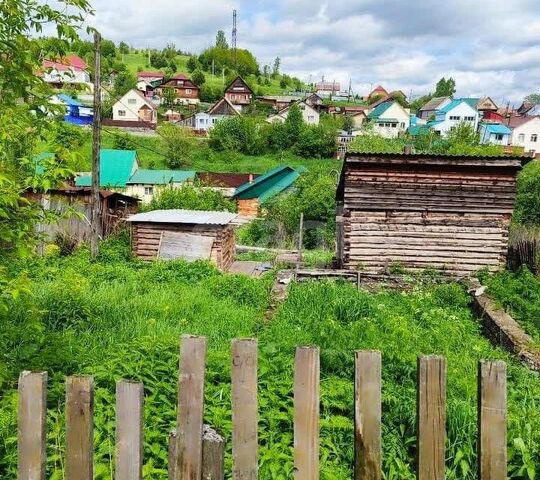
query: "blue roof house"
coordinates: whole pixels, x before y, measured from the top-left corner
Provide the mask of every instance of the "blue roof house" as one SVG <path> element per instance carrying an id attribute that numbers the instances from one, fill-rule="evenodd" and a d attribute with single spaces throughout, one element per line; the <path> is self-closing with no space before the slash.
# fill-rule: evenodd
<path id="1" fill-rule="evenodd" d="M 505 146 L 510 144 L 511 140 L 512 130 L 507 126 L 503 124 L 497 123 L 487 123 L 481 122 L 479 125 L 480 142 L 486 144 L 492 144 L 501 145 Z"/>
<path id="2" fill-rule="evenodd" d="M 476 131 L 478 127 L 479 115 L 477 110 L 473 107 L 468 99 L 455 99 L 440 109 L 436 111 L 435 120 L 427 123 L 427 125 L 434 130 L 444 136 L 458 125 L 462 123 L 467 123 Z"/>
<path id="3" fill-rule="evenodd" d="M 65 106 L 66 110 L 64 117 L 64 121 L 72 124 L 81 125 L 89 125 L 93 123 L 93 108 L 84 105 L 80 102 L 67 94 L 60 93 L 55 96 L 52 103 L 62 104 Z"/>

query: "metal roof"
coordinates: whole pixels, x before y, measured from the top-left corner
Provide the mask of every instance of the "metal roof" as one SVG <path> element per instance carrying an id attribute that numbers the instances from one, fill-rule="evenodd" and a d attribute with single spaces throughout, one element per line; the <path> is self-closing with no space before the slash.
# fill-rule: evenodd
<path id="1" fill-rule="evenodd" d="M 66 94 L 60 93 L 61 94 L 57 94 L 57 98 L 64 103 L 69 106 L 73 106 L 78 107 L 83 106 L 83 104 L 74 98 Z"/>
<path id="2" fill-rule="evenodd" d="M 486 128 L 486 129 L 489 133 L 498 134 L 508 135 L 512 133 L 512 130 L 505 125 L 501 124 L 482 123 L 481 125 Z"/>
<path id="3" fill-rule="evenodd" d="M 100 152 L 100 187 L 124 187 L 134 171 L 137 167 L 137 155 L 135 150 L 124 150 L 102 149 Z M 75 182 L 75 186 L 91 186 L 91 175 L 85 175 L 77 178 Z"/>
<path id="4" fill-rule="evenodd" d="M 172 183 L 180 183 L 190 179 L 194 179 L 196 175 L 196 171 L 170 170 L 137 169 L 127 182 L 127 184 L 138 184 L 161 185 Z"/>
<path id="5" fill-rule="evenodd" d="M 444 96 L 442 97 L 435 97 L 430 100 L 419 109 L 419 111 L 433 111 L 437 110 L 442 103 L 447 100 L 450 100 L 450 97 Z"/>
<path id="6" fill-rule="evenodd" d="M 237 214 L 228 212 L 210 211 L 180 210 L 182 209 L 171 209 L 169 210 L 157 210 L 133 215 L 127 218 L 127 221 L 132 222 L 165 223 L 193 224 L 227 225 L 237 217 Z"/>
<path id="7" fill-rule="evenodd" d="M 388 110 L 393 103 L 393 101 L 389 101 L 391 102 L 386 102 L 382 103 L 376 107 L 373 111 L 368 114 L 368 118 L 377 120 L 386 110 Z"/>

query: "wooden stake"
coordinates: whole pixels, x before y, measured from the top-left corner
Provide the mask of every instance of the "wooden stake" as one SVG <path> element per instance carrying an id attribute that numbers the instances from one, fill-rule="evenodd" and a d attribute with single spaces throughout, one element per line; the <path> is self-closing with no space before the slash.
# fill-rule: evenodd
<path id="1" fill-rule="evenodd" d="M 79 377 L 66 377 L 66 480 L 93 480 L 93 381 L 92 377 L 83 376 Z"/>
<path id="2" fill-rule="evenodd" d="M 445 432 L 446 410 L 446 361 L 444 357 L 436 356 L 420 356 L 418 360 L 417 413 L 417 480 L 444 480 L 445 474 Z"/>
<path id="3" fill-rule="evenodd" d="M 101 38 L 100 34 L 96 31 L 94 34 L 94 97 L 93 120 L 92 166 L 91 201 L 91 253 L 92 257 L 96 257 L 99 250 L 99 239 L 101 231 L 100 184 L 100 160 L 101 138 Z"/>
<path id="4" fill-rule="evenodd" d="M 505 480 L 507 476 L 507 419 L 506 364 L 501 361 L 481 361 L 478 368 L 478 479 L 483 480 Z"/>
<path id="5" fill-rule="evenodd" d="M 258 422 L 257 407 L 257 339 L 234 339 L 232 343 L 232 368 L 231 372 L 232 382 L 232 415 L 233 429 L 232 440 L 233 462 L 233 480 L 256 480 L 258 476 L 258 447 L 257 426 Z"/>
<path id="6" fill-rule="evenodd" d="M 381 353 L 377 351 L 356 351 L 355 357 L 355 480 L 380 480 L 382 476 L 381 449 Z"/>
<path id="7" fill-rule="evenodd" d="M 144 388 L 142 383 L 125 380 L 121 380 L 116 383 L 116 419 L 117 423 L 116 430 L 116 480 L 142 480 L 143 455 L 144 393 Z"/>
<path id="8" fill-rule="evenodd" d="M 319 388 L 320 372 L 319 349 L 315 347 L 297 347 L 295 361 L 294 384 L 294 463 L 296 480 L 319 480 Z"/>
<path id="9" fill-rule="evenodd" d="M 204 425 L 202 441 L 203 442 L 202 453 L 202 480 L 224 480 L 224 442 L 222 437 L 214 430 L 208 426 Z M 241 477 L 246 479 L 249 477 Z"/>
<path id="10" fill-rule="evenodd" d="M 47 378 L 47 372 L 35 373 L 24 371 L 20 374 L 18 390 L 19 397 L 18 402 L 18 480 L 44 480 L 46 463 L 46 412 Z"/>
<path id="11" fill-rule="evenodd" d="M 303 239 L 304 221 L 304 216 L 303 211 L 300 215 L 299 234 L 298 246 L 298 250 L 297 271 L 302 260 Z"/>
<path id="12" fill-rule="evenodd" d="M 183 336 L 180 345 L 180 361 L 177 432 L 175 480 L 200 480 L 201 476 L 202 454 L 202 438 L 205 364 L 206 352 L 206 337 Z"/>

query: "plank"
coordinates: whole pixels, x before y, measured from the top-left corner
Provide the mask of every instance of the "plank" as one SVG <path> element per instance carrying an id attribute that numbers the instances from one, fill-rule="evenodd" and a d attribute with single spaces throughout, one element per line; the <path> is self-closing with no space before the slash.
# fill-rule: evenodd
<path id="1" fill-rule="evenodd" d="M 355 356 L 355 476 L 355 480 L 380 480 L 382 476 L 381 463 L 381 353 L 377 351 L 356 351 Z"/>
<path id="2" fill-rule="evenodd" d="M 224 440 L 217 432 L 208 426 L 204 425 L 202 441 L 202 480 L 224 480 Z"/>
<path id="3" fill-rule="evenodd" d="M 444 480 L 445 474 L 445 442 L 446 402 L 446 361 L 444 357 L 438 356 L 422 356 L 418 358 L 417 411 L 417 480 Z"/>
<path id="4" fill-rule="evenodd" d="M 176 463 L 174 480 L 200 480 L 202 464 L 202 437 L 205 363 L 207 344 L 205 337 L 191 336 L 182 336 L 180 346 L 179 386 L 177 423 L 177 440 L 175 462 Z"/>
<path id="5" fill-rule="evenodd" d="M 18 480 L 45 480 L 46 452 L 46 412 L 47 378 L 47 372 L 33 373 L 28 371 L 24 371 L 19 375 L 18 391 Z"/>
<path id="6" fill-rule="evenodd" d="M 295 359 L 294 384 L 294 464 L 296 480 L 319 480 L 319 416 L 320 368 L 319 349 L 315 347 L 297 347 Z"/>
<path id="7" fill-rule="evenodd" d="M 481 361 L 478 368 L 478 480 L 505 480 L 507 476 L 507 405 L 506 374 L 506 364 L 501 361 Z"/>
<path id="8" fill-rule="evenodd" d="M 187 261 L 192 261 L 204 259 L 210 259 L 211 254 L 214 243 L 214 238 L 212 237 L 181 232 L 168 232 L 164 230 L 158 253 L 158 258 L 167 260 L 172 259 L 183 259 Z"/>
<path id="9" fill-rule="evenodd" d="M 93 415 L 94 393 L 93 378 L 89 376 L 74 376 L 66 378 L 66 480 L 93 480 Z"/>
<path id="10" fill-rule="evenodd" d="M 144 390 L 143 383 L 126 380 L 121 380 L 116 383 L 116 471 L 115 480 L 142 480 L 143 452 L 143 428 Z"/>
<path id="11" fill-rule="evenodd" d="M 232 367 L 231 371 L 232 387 L 232 420 L 233 424 L 232 441 L 233 463 L 233 479 L 240 480 L 256 480 L 258 476 L 258 447 L 257 426 L 258 422 L 257 407 L 257 357 L 258 345 L 256 339 L 234 339 L 232 343 Z"/>

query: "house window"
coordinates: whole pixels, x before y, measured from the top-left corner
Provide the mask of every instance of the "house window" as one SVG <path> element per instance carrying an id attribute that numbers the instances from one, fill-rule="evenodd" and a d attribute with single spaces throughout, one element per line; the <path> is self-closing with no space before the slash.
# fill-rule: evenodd
<path id="1" fill-rule="evenodd" d="M 405 128 L 405 123 L 403 122 L 401 122 L 400 125 L 401 128 Z"/>
<path id="2" fill-rule="evenodd" d="M 190 95 L 192 93 L 192 89 L 186 89 L 186 94 Z"/>
<path id="3" fill-rule="evenodd" d="M 495 139 L 498 141 L 502 141 L 503 139 L 503 134 L 495 134 Z"/>
<path id="4" fill-rule="evenodd" d="M 536 134 L 532 134 L 531 137 L 531 142 L 537 142 L 538 139 L 538 135 Z"/>
<path id="5" fill-rule="evenodd" d="M 521 144 L 522 143 L 525 141 L 525 134 L 522 133 L 518 135 L 518 140 Z"/>
<path id="6" fill-rule="evenodd" d="M 473 116 L 468 116 L 464 117 L 464 120 L 467 121 L 474 121 L 475 119 L 475 117 Z"/>
<path id="7" fill-rule="evenodd" d="M 119 110 L 118 112 L 118 116 L 122 117 L 126 116 L 126 111 L 124 110 Z"/>
<path id="8" fill-rule="evenodd" d="M 131 105 L 135 105 L 137 103 L 136 99 L 131 98 L 129 99 L 128 100 L 128 104 Z"/>
<path id="9" fill-rule="evenodd" d="M 308 122 L 314 122 L 314 117 L 315 116 L 312 115 L 308 116 Z"/>
<path id="10" fill-rule="evenodd" d="M 454 120 L 457 121 L 461 120 L 461 117 L 459 116 L 454 116 L 456 115 L 452 116 L 452 114 L 449 118 L 450 120 Z"/>
<path id="11" fill-rule="evenodd" d="M 154 191 L 153 192 L 153 187 L 151 186 L 149 187 L 144 187 L 144 194 L 147 195 L 151 195 L 149 196 L 153 195 Z"/>

